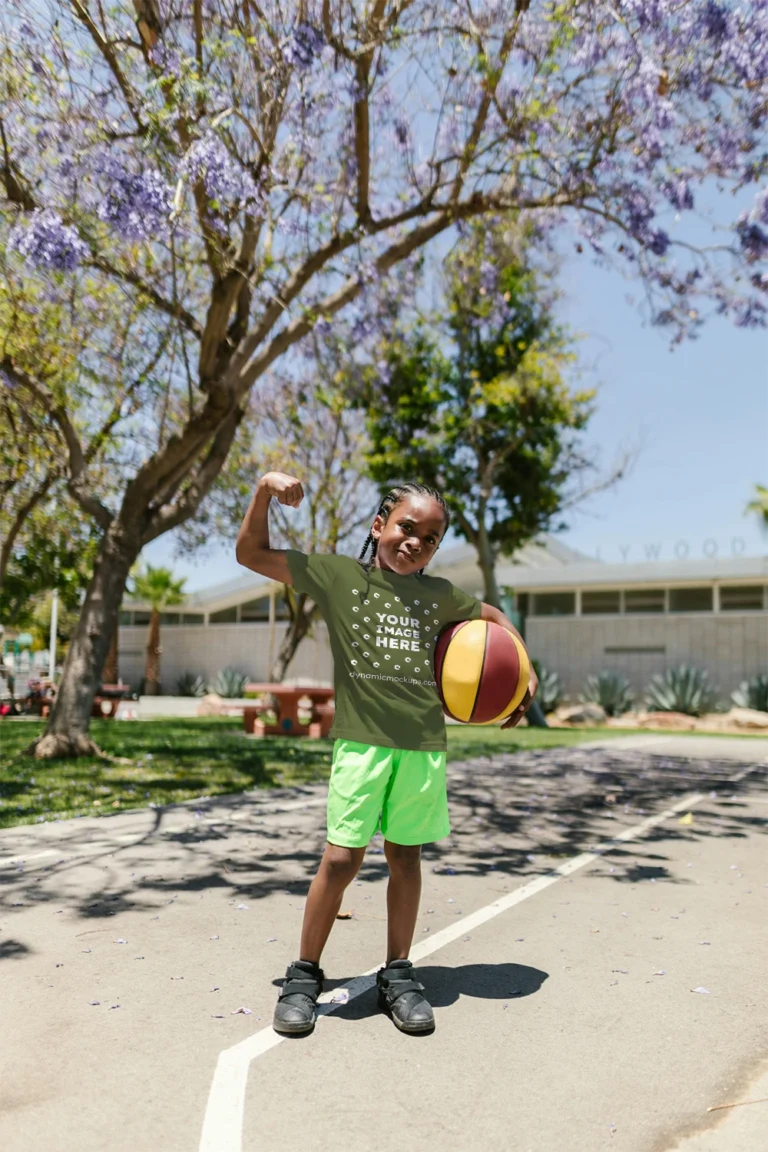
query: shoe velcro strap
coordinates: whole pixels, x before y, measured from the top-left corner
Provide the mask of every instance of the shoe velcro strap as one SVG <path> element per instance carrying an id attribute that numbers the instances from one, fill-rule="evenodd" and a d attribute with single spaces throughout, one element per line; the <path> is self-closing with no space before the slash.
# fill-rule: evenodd
<path id="1" fill-rule="evenodd" d="M 386 978 L 380 981 L 380 986 L 387 998 L 390 1002 L 406 992 L 413 992 L 424 993 L 424 986 L 416 980 L 408 978 L 397 980 L 390 980 Z"/>
<path id="2" fill-rule="evenodd" d="M 280 993 L 279 999 L 283 999 L 287 996 L 299 994 L 309 996 L 315 1000 L 320 992 L 320 986 L 319 982 L 311 978 L 305 979 L 294 979 L 286 980 Z"/>

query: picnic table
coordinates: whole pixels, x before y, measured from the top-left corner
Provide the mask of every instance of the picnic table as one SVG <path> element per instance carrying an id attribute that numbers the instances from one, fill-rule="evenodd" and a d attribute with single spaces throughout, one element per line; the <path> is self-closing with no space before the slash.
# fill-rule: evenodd
<path id="1" fill-rule="evenodd" d="M 277 683 L 249 683 L 244 690 L 249 694 L 258 692 L 274 698 L 277 708 L 277 723 L 267 724 L 260 715 L 271 708 L 268 702 L 257 702 L 245 707 L 243 715 L 245 731 L 255 736 L 281 735 L 288 736 L 306 735 L 312 738 L 320 738 L 328 735 L 333 719 L 333 688 L 325 688 Z M 299 701 L 307 697 L 311 703 L 311 715 L 308 723 L 302 724 L 299 719 Z"/>

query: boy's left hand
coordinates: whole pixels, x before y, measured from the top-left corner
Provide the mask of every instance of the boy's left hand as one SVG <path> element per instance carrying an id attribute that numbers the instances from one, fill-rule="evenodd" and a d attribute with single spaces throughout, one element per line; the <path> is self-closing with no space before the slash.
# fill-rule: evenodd
<path id="1" fill-rule="evenodd" d="M 531 665 L 529 687 L 520 704 L 501 727 L 502 730 L 514 727 L 518 724 L 525 714 L 530 706 L 536 694 L 538 687 L 538 678 L 535 671 Z"/>

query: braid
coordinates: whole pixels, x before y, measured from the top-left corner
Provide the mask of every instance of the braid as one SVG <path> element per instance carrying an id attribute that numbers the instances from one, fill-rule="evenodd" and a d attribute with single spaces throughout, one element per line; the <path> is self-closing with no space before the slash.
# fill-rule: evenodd
<path id="1" fill-rule="evenodd" d="M 415 481 L 408 481 L 394 485 L 381 500 L 377 513 L 386 523 L 392 510 L 408 495 L 416 495 L 427 496 L 435 500 L 441 508 L 445 519 L 445 532 L 449 528 L 451 519 L 450 512 L 443 496 L 438 490 Z M 358 560 L 366 569 L 370 568 L 377 551 L 377 541 L 370 530 L 359 555 Z M 365 557 L 370 545 L 372 558 L 366 563 Z M 425 569 L 420 569 L 418 575 L 422 574 Z"/>

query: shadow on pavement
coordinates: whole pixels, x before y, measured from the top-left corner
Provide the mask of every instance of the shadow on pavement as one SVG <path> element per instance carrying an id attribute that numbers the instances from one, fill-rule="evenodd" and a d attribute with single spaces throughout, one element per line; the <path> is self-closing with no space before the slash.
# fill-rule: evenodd
<path id="1" fill-rule="evenodd" d="M 485 963 L 461 965 L 454 967 L 416 965 L 416 977 L 425 986 L 425 994 L 434 1008 L 446 1007 L 456 1003 L 461 996 L 504 1001 L 521 998 L 538 992 L 549 974 L 544 971 L 528 966 L 510 962 L 498 964 Z M 331 1015 L 344 1020 L 358 1020 L 380 1014 L 376 988 L 372 987 L 346 1005 L 339 1005 Z"/>
<path id="2" fill-rule="evenodd" d="M 0 959 L 18 959 L 28 955 L 32 952 L 28 946 L 17 940 L 8 938 L 0 941 Z"/>
<path id="3" fill-rule="evenodd" d="M 675 803 L 690 792 L 703 792 L 718 805 L 699 802 L 691 825 L 669 820 L 645 834 L 635 847 L 619 844 L 604 856 L 610 878 L 620 883 L 687 882 L 671 874 L 654 844 L 676 840 L 693 845 L 706 837 L 737 839 L 766 829 L 768 821 L 745 810 L 741 795 L 766 793 L 766 765 L 759 765 L 749 777 L 738 783 L 728 780 L 740 768 L 737 762 L 654 755 L 645 750 L 576 747 L 493 754 L 449 765 L 449 794 L 453 829 L 450 839 L 424 847 L 424 871 L 505 880 L 531 879 Z M 0 870 L 0 907 L 31 906 L 54 902 L 90 919 L 110 916 L 125 909 L 153 911 L 183 894 L 223 888 L 234 899 L 255 901 L 280 891 L 304 897 L 325 844 L 322 788 L 280 789 L 270 797 L 241 795 L 152 810 L 152 820 L 129 842 L 109 838 L 126 827 L 123 815 L 69 828 L 56 848 L 59 858 L 34 867 L 14 861 Z M 379 841 L 369 849 L 358 879 L 375 880 L 388 875 Z M 265 812 L 265 803 L 278 805 L 288 799 L 295 810 L 281 815 Z"/>

